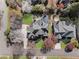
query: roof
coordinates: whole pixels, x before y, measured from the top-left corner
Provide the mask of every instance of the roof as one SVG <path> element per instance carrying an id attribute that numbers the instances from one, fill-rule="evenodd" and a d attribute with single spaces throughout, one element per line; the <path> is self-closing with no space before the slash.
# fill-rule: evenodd
<path id="1" fill-rule="evenodd" d="M 54 30 L 57 37 L 60 38 L 61 35 L 61 39 L 63 37 L 75 37 L 76 39 L 76 30 L 75 25 L 74 25 L 71 23 L 69 23 L 69 25 L 64 21 L 59 21 L 58 23 L 54 23 Z"/>
<path id="2" fill-rule="evenodd" d="M 37 29 L 46 28 L 47 30 L 48 26 L 48 16 L 46 15 L 45 17 L 45 15 L 41 17 L 40 20 L 35 21 L 31 26 L 31 27 L 28 28 L 31 29 L 29 28 L 36 30 Z"/>

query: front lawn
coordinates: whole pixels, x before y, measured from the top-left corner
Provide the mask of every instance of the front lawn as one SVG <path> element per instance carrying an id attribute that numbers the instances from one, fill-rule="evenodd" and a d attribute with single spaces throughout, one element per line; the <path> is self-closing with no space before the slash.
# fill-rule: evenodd
<path id="1" fill-rule="evenodd" d="M 27 59 L 27 57 L 26 56 L 22 56 L 18 59 Z"/>
<path id="2" fill-rule="evenodd" d="M 0 59 L 14 59 L 12 57 L 8 56 L 0 56 Z"/>
<path id="3" fill-rule="evenodd" d="M 44 43 L 43 44 L 43 40 L 41 40 L 37 43 L 36 44 L 36 48 L 42 49 L 40 48 L 42 48 Z"/>
<path id="4" fill-rule="evenodd" d="M 47 57 L 47 59 L 60 59 L 60 57 L 54 56 L 51 56 Z"/>
<path id="5" fill-rule="evenodd" d="M 25 14 L 23 17 L 23 24 L 27 24 L 28 25 L 32 24 L 32 14 Z"/>
<path id="6" fill-rule="evenodd" d="M 13 59 L 13 57 L 9 56 L 1 56 L 0 59 Z M 26 56 L 20 56 L 20 58 L 18 59 L 27 59 Z"/>
<path id="7" fill-rule="evenodd" d="M 79 59 L 79 57 L 74 57 L 62 56 L 51 56 L 46 59 Z"/>

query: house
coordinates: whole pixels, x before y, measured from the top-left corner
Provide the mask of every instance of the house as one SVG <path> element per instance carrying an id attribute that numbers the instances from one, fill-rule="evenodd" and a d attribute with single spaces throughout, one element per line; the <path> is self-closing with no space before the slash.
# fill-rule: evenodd
<path id="1" fill-rule="evenodd" d="M 31 0 L 31 4 L 34 5 L 39 4 L 43 4 L 47 5 L 48 1 L 49 0 Z"/>
<path id="2" fill-rule="evenodd" d="M 48 35 L 48 16 L 47 15 L 43 15 L 40 20 L 34 22 L 28 29 L 27 37 L 28 39 L 32 39 L 37 40 L 37 38 L 43 37 L 47 37 Z"/>
<path id="3" fill-rule="evenodd" d="M 71 23 L 69 23 L 64 21 L 60 21 L 58 22 L 54 22 L 54 32 L 57 38 L 58 39 L 62 39 L 63 37 L 68 38 L 66 37 L 71 37 L 72 39 L 72 37 L 76 38 L 76 30 L 75 25 L 74 25 Z"/>
<path id="4" fill-rule="evenodd" d="M 22 21 L 21 17 L 16 17 L 13 15 L 10 19 L 10 26 L 11 30 L 21 29 L 22 25 Z"/>

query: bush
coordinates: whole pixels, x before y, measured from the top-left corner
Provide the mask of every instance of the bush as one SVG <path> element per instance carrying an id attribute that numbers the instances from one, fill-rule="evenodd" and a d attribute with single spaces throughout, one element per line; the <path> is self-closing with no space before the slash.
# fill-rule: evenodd
<path id="1" fill-rule="evenodd" d="M 75 46 L 71 43 L 68 43 L 66 47 L 65 46 L 65 51 L 68 52 L 69 52 L 73 51 L 74 47 Z"/>
<path id="2" fill-rule="evenodd" d="M 78 41 L 74 38 L 73 39 L 72 37 L 71 42 L 76 48 L 79 46 Z"/>
<path id="3" fill-rule="evenodd" d="M 65 43 L 61 41 L 60 44 L 61 42 L 61 47 L 63 50 L 66 46 L 66 44 Z"/>
<path id="4" fill-rule="evenodd" d="M 62 40 L 64 44 L 66 44 L 70 42 L 70 39 L 64 39 Z"/>
<path id="5" fill-rule="evenodd" d="M 6 30 L 4 33 L 5 37 L 6 36 L 10 33 L 10 30 Z"/>

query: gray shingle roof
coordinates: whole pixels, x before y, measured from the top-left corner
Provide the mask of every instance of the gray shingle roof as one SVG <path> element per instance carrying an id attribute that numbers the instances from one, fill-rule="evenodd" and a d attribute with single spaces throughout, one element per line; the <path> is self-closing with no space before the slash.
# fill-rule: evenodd
<path id="1" fill-rule="evenodd" d="M 59 21 L 58 23 L 54 23 L 54 30 L 58 38 L 59 37 L 60 39 L 60 35 L 62 38 L 63 36 L 66 37 L 75 37 L 76 39 L 76 32 L 75 25 L 71 24 L 67 25 L 65 21 Z"/>
<path id="2" fill-rule="evenodd" d="M 48 16 L 44 17 L 43 15 L 42 18 L 39 20 L 35 21 L 32 25 L 32 27 L 28 28 L 33 30 L 37 29 L 46 28 L 47 30 L 48 26 Z"/>

